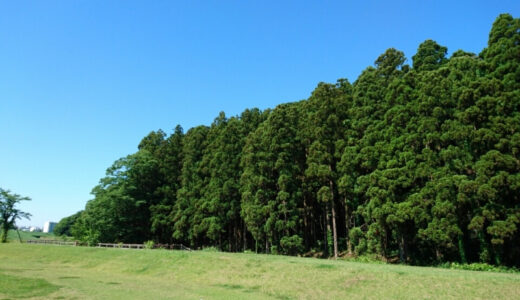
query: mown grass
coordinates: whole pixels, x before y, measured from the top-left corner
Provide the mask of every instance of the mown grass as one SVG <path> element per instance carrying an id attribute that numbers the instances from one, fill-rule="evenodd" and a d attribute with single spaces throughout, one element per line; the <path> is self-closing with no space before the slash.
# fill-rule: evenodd
<path id="1" fill-rule="evenodd" d="M 43 279 L 37 278 L 29 278 L 11 275 L 8 275 L 0 273 L 0 293 L 10 298 L 26 298 L 38 296 L 38 297 L 42 297 L 52 293 L 58 290 L 60 288 L 58 286 L 51 284 L 47 281 Z"/>
<path id="2" fill-rule="evenodd" d="M 54 239 L 58 238 L 53 233 L 33 232 L 19 231 L 20 237 L 22 241 L 32 240 L 37 239 Z M 7 239 L 11 242 L 19 242 L 19 238 L 18 234 L 16 230 L 9 230 Z"/>
<path id="3" fill-rule="evenodd" d="M 23 297 L 37 299 L 260 299 L 501 299 L 520 299 L 520 274 L 469 271 L 396 265 L 374 264 L 267 255 L 222 253 L 218 252 L 185 252 L 181 251 L 110 249 L 11 243 L 0 245 L 0 273 L 9 281 L 11 292 L 6 292 L 0 287 L 0 299 Z M 24 291 L 33 289 L 26 286 L 22 278 L 37 285 L 33 294 Z"/>

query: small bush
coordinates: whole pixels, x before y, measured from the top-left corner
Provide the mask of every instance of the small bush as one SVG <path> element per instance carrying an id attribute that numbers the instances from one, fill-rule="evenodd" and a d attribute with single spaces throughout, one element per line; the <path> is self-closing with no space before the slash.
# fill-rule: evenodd
<path id="1" fill-rule="evenodd" d="M 358 227 L 355 227 L 349 230 L 349 237 L 352 244 L 354 251 L 358 256 L 362 254 L 367 250 L 367 246 L 363 231 Z"/>
<path id="2" fill-rule="evenodd" d="M 144 244 L 145 249 L 153 249 L 155 244 L 154 241 L 150 240 L 148 242 L 147 240 Z"/>
<path id="3" fill-rule="evenodd" d="M 282 249 L 284 254 L 293 255 L 295 255 L 302 252 L 303 250 L 303 240 L 300 236 L 296 235 L 294 235 L 289 237 L 287 236 L 283 237 L 280 241 L 280 245 Z"/>
<path id="4" fill-rule="evenodd" d="M 477 271 L 499 272 L 506 273 L 519 273 L 520 270 L 514 267 L 509 268 L 504 266 L 495 266 L 484 263 L 480 263 L 462 264 L 454 262 L 447 262 L 439 265 L 438 267 L 450 269 Z"/>
<path id="5" fill-rule="evenodd" d="M 99 241 L 99 234 L 97 234 L 93 231 L 89 230 L 88 232 L 87 230 L 87 235 L 83 236 L 83 237 L 81 240 L 89 246 L 96 246 Z"/>
<path id="6" fill-rule="evenodd" d="M 349 261 L 365 263 L 380 264 L 386 264 L 386 263 L 382 258 L 377 256 L 377 255 L 372 254 L 372 255 L 365 254 L 365 255 L 349 257 L 344 259 Z"/>
<path id="7" fill-rule="evenodd" d="M 361 238 L 360 237 L 359 242 L 355 247 L 354 250 L 355 254 L 359 256 L 363 254 L 367 251 L 367 243 L 365 239 L 366 238 Z"/>

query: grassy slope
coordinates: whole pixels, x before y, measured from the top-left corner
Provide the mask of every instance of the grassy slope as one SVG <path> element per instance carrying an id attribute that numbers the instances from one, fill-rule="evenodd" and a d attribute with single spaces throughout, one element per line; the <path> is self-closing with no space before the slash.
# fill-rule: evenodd
<path id="1" fill-rule="evenodd" d="M 468 298 L 477 299 L 515 299 L 520 297 L 520 274 L 511 274 L 439 269 L 393 265 L 371 264 L 278 256 L 208 252 L 191 252 L 156 250 L 107 249 L 10 243 L 0 245 L 0 299 L 7 298 L 37 296 L 46 299 L 154 299 L 169 298 L 192 299 L 306 299 L 398 298 L 419 299 L 425 298 L 452 299 Z"/>
<path id="2" fill-rule="evenodd" d="M 33 232 L 19 231 L 22 241 L 38 239 L 55 239 L 56 237 L 53 233 Z M 20 241 L 17 233 L 16 230 L 9 230 L 8 233 L 8 241 L 16 242 Z"/>

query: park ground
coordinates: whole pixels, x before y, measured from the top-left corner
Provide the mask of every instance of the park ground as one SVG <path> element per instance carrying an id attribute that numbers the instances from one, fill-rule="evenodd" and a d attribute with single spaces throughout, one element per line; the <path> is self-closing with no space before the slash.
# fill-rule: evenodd
<path id="1" fill-rule="evenodd" d="M 35 299 L 253 299 L 520 299 L 520 274 L 472 271 L 356 262 L 245 253 L 225 253 L 213 251 L 196 251 L 140 250 L 96 248 L 66 246 L 22 244 L 13 242 L 0 245 L 0 299 L 26 298 Z"/>

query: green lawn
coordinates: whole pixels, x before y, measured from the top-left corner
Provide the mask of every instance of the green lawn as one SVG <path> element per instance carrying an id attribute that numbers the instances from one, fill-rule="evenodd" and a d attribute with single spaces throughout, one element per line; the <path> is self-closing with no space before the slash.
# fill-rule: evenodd
<path id="1" fill-rule="evenodd" d="M 34 232 L 19 231 L 20 236 L 22 240 L 22 241 L 40 239 L 54 239 L 58 238 L 52 233 Z M 9 230 L 8 233 L 8 241 L 16 242 L 20 241 L 17 233 L 16 230 Z"/>
<path id="2" fill-rule="evenodd" d="M 279 256 L 196 251 L 192 252 L 157 250 L 106 249 L 96 248 L 9 243 L 0 245 L 0 299 L 32 297 L 36 299 L 269 299 L 417 299 L 520 299 L 520 274 L 495 273 L 406 266 L 362 263 Z"/>

